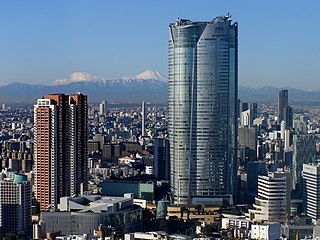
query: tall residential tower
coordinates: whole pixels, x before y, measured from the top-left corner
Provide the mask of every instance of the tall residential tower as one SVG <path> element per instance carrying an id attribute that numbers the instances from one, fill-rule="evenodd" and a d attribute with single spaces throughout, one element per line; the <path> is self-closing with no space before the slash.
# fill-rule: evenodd
<path id="1" fill-rule="evenodd" d="M 35 160 L 35 196 L 40 205 L 40 211 L 44 210 L 49 207 L 56 207 L 59 197 L 68 196 L 77 196 L 86 188 L 87 182 L 87 101 L 87 96 L 80 94 L 67 95 L 61 94 L 53 94 L 37 100 L 37 104 L 34 107 L 34 132 L 35 144 L 34 148 Z"/>
<path id="2" fill-rule="evenodd" d="M 145 126 L 146 116 L 146 112 L 145 101 L 142 101 L 141 109 L 141 113 L 142 123 L 141 122 L 142 126 L 141 127 L 142 131 L 141 135 L 144 136 L 145 136 Z"/>
<path id="3" fill-rule="evenodd" d="M 231 196 L 235 188 L 237 145 L 237 110 L 238 88 L 238 68 L 237 23 L 231 23 L 230 15 L 217 17 L 210 22 L 193 22 L 189 20 L 180 19 L 169 25 L 169 123 L 171 171 L 171 184 L 175 203 L 187 203 L 194 202 L 201 198 L 227 198 Z"/>

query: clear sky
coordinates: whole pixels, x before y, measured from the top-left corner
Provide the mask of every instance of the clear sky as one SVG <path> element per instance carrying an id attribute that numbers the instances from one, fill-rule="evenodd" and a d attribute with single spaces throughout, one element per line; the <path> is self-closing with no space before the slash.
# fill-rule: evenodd
<path id="1" fill-rule="evenodd" d="M 179 17 L 197 21 L 211 21 L 214 17 L 230 12 L 233 20 L 239 22 L 239 84 L 245 86 L 260 87 L 268 85 L 279 87 L 295 87 L 305 89 L 320 89 L 320 31 L 319 22 L 320 0 L 267 0 L 165 0 L 57 0 L 53 1 L 37 0 L 0 0 L 0 83 L 20 82 L 50 84 L 57 79 L 67 78 L 73 72 L 88 72 L 101 76 L 112 78 L 131 76 L 148 69 L 155 70 L 167 76 L 168 25 Z"/>

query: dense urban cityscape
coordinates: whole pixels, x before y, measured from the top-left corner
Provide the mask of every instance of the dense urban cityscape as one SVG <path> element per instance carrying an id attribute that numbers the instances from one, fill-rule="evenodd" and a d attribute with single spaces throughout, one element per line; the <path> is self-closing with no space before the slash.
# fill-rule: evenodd
<path id="1" fill-rule="evenodd" d="M 106 95 L 102 101 L 96 102 L 90 100 L 91 95 L 73 88 L 71 92 L 60 93 L 44 92 L 42 96 L 34 96 L 34 103 L 3 103 L 0 112 L 1 126 L 0 139 L 1 167 L 2 171 L 0 183 L 0 239 L 123 239 L 127 240 L 142 239 L 320 239 L 320 139 L 320 110 L 316 102 L 291 101 L 289 89 L 280 89 L 277 98 L 266 101 L 243 101 L 238 91 L 238 23 L 231 20 L 231 15 L 219 16 L 208 22 L 199 22 L 178 18 L 176 22 L 169 24 L 168 68 L 168 81 L 157 72 L 147 71 L 137 81 L 167 82 L 168 102 L 148 101 L 122 103 L 110 101 Z"/>

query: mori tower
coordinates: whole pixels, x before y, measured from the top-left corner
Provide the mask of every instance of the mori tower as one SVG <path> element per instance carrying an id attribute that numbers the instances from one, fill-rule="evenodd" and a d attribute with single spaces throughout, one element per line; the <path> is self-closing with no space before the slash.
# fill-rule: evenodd
<path id="1" fill-rule="evenodd" d="M 171 185 L 175 203 L 179 204 L 203 202 L 203 203 L 213 201 L 217 198 L 224 199 L 232 199 L 235 189 L 237 162 L 237 121 L 238 69 L 237 23 L 232 23 L 229 15 L 217 17 L 210 22 L 194 22 L 184 19 L 180 19 L 169 25 L 169 129 L 171 172 Z"/>

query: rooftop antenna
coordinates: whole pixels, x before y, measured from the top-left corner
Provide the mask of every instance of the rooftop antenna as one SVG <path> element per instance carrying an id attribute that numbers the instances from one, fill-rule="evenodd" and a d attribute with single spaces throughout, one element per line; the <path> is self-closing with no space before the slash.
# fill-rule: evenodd
<path id="1" fill-rule="evenodd" d="M 230 17 L 231 19 L 231 16 L 229 12 L 227 15 L 222 16 L 218 16 L 211 21 L 214 23 L 221 23 L 227 21 Z"/>

